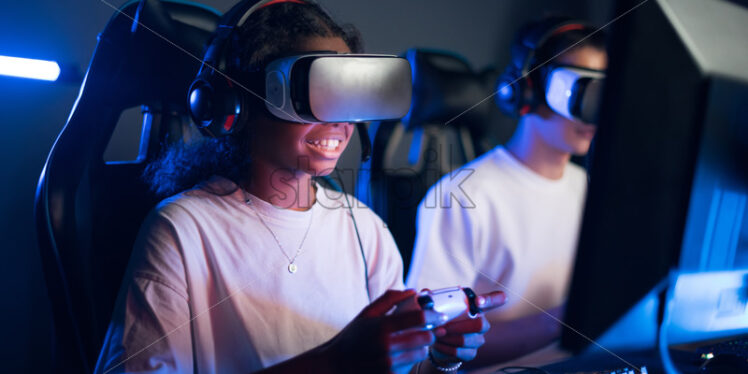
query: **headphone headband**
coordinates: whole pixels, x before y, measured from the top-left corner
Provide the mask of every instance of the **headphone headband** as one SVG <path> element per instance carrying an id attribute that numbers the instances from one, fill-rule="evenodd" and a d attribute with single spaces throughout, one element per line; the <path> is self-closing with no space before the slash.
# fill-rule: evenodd
<path id="1" fill-rule="evenodd" d="M 261 0 L 252 5 L 249 9 L 242 13 L 241 19 L 240 17 L 238 21 L 231 23 L 236 28 L 240 28 L 244 24 L 251 14 L 260 9 L 276 4 L 284 3 L 307 4 L 307 1 L 297 0 Z"/>
<path id="2" fill-rule="evenodd" d="M 526 50 L 520 52 L 519 56 L 524 56 L 517 68 L 519 68 L 523 76 L 528 73 L 532 65 L 536 53 L 548 40 L 554 36 L 571 31 L 588 29 L 589 26 L 579 21 L 563 17 L 565 18 L 553 18 L 533 27 L 531 31 L 520 41 L 521 47 Z"/>
<path id="3" fill-rule="evenodd" d="M 227 44 L 231 39 L 235 30 L 241 28 L 255 11 L 271 5 L 282 3 L 287 3 L 306 4 L 306 2 L 301 0 L 247 0 L 241 2 L 230 9 L 223 17 L 208 48 L 201 71 L 203 70 L 206 63 L 210 63 L 214 68 L 224 71 L 227 67 L 225 61 L 225 57 L 224 50 Z"/>
<path id="4" fill-rule="evenodd" d="M 529 112 L 538 103 L 538 96 L 534 91 L 540 82 L 533 82 L 530 73 L 535 62 L 536 52 L 545 45 L 550 38 L 570 31 L 591 29 L 591 26 L 583 22 L 566 17 L 554 17 L 542 21 L 523 29 L 513 43 L 511 53 L 511 62 L 497 81 L 496 92 L 496 103 L 505 114 L 516 118 Z"/>
<path id="5" fill-rule="evenodd" d="M 232 41 L 235 31 L 243 26 L 255 11 L 274 4 L 285 3 L 308 4 L 307 0 L 244 0 L 232 7 L 222 18 L 209 44 L 197 75 L 190 88 L 188 98 L 188 107 L 193 120 L 204 134 L 211 136 L 232 133 L 242 122 L 242 117 L 246 117 L 247 108 L 245 94 L 239 91 L 225 75 L 228 71 L 229 67 L 226 54 L 226 50 Z"/>

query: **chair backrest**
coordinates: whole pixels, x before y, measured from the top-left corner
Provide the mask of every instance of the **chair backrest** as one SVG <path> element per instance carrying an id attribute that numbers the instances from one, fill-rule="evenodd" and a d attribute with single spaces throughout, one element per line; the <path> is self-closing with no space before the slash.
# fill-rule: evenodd
<path id="1" fill-rule="evenodd" d="M 372 208 L 386 222 L 396 241 L 402 256 L 406 271 L 409 265 L 416 232 L 415 222 L 418 205 L 430 187 L 445 174 L 468 162 L 495 145 L 487 136 L 488 111 L 493 104 L 493 100 L 485 100 L 490 94 L 491 90 L 463 57 L 450 52 L 418 49 L 410 49 L 405 54 L 411 64 L 413 72 L 413 101 L 408 115 L 400 121 L 375 122 L 370 125 L 369 134 L 373 142 L 372 157 L 362 168 L 357 183 L 356 196 Z"/>
<path id="2" fill-rule="evenodd" d="M 182 129 L 190 125 L 186 112 L 188 86 L 198 71 L 205 43 L 216 27 L 220 14 L 202 5 L 180 1 L 141 0 L 129 2 L 117 11 L 100 34 L 78 98 L 64 128 L 58 137 L 49 155 L 37 187 L 35 206 L 38 242 L 54 319 L 53 372 L 91 373 L 100 350 L 138 229 L 148 211 L 156 204 L 157 199 L 141 179 L 144 166 L 156 156 L 162 143 L 181 136 Z M 123 110 L 139 105 L 144 107 L 144 120 L 139 157 L 133 162 L 105 162 L 103 155 Z"/>

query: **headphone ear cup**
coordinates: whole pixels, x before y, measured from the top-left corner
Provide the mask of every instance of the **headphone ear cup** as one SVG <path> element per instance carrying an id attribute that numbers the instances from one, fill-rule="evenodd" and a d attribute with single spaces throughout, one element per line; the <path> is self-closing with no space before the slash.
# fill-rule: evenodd
<path id="1" fill-rule="evenodd" d="M 524 114 L 529 111 L 537 108 L 539 104 L 545 103 L 545 76 L 544 78 L 545 68 L 540 68 L 538 71 L 528 74 L 524 81 L 526 86 L 525 95 L 523 98 L 523 107 L 520 108 L 520 114 Z"/>
<path id="2" fill-rule="evenodd" d="M 238 131 L 241 123 L 244 122 L 240 120 L 244 108 L 243 97 L 241 93 L 230 81 L 221 79 L 225 82 L 220 92 L 219 110 L 216 117 L 217 121 L 213 122 L 210 129 L 215 134 L 228 135 Z"/>
<path id="3" fill-rule="evenodd" d="M 523 94 L 523 79 L 516 73 L 516 69 L 508 68 L 497 80 L 495 88 L 495 100 L 496 104 L 503 113 L 513 118 L 518 118 Z"/>
<path id="4" fill-rule="evenodd" d="M 214 119 L 215 104 L 216 100 L 215 95 L 215 91 L 209 81 L 198 76 L 192 83 L 189 89 L 188 100 L 188 107 L 189 113 L 193 121 L 198 128 L 204 128 L 210 125 L 210 124 Z"/>
<path id="5" fill-rule="evenodd" d="M 228 79 L 222 78 L 209 77 L 196 79 L 191 85 L 189 95 L 189 112 L 194 122 L 204 135 L 216 137 L 237 132 L 242 122 L 241 118 L 244 105 L 243 97 Z"/>

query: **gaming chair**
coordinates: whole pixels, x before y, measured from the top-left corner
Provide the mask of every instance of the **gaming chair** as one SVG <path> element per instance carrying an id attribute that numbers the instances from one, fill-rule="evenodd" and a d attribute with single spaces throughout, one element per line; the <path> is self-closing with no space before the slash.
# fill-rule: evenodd
<path id="1" fill-rule="evenodd" d="M 393 235 L 403 258 L 405 272 L 409 267 L 415 236 L 417 207 L 429 188 L 445 174 L 463 165 L 496 145 L 487 135 L 488 113 L 493 104 L 492 100 L 486 100 L 475 106 L 490 95 L 492 87 L 484 83 L 480 74 L 474 71 L 464 58 L 451 52 L 420 49 L 410 49 L 405 54 L 413 70 L 413 93 L 410 111 L 402 121 L 373 122 L 369 127 L 369 135 L 373 142 L 371 159 L 363 165 L 357 181 L 356 196 L 370 207 L 385 221 Z"/>
<path id="2" fill-rule="evenodd" d="M 54 320 L 53 358 L 52 371 L 69 373 L 90 373 L 95 366 L 138 229 L 146 214 L 158 201 L 141 179 L 144 166 L 156 156 L 162 144 L 182 136 L 183 128 L 190 125 L 186 115 L 186 92 L 199 67 L 204 45 L 216 27 L 220 14 L 199 4 L 176 0 L 139 0 L 126 3 L 115 13 L 101 33 L 78 97 L 66 124 L 50 152 L 38 184 L 35 203 L 35 215 L 39 247 Z M 142 105 L 144 115 L 140 151 L 136 160 L 129 162 L 104 162 L 103 154 L 123 110 Z"/>

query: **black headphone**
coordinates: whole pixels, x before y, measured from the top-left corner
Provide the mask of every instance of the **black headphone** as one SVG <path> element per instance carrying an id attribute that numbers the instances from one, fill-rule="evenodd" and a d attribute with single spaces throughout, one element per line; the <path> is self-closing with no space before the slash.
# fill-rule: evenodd
<path id="1" fill-rule="evenodd" d="M 226 50 L 236 36 L 235 30 L 240 29 L 254 11 L 276 3 L 291 3 L 306 4 L 306 1 L 296 0 L 245 0 L 232 7 L 223 17 L 210 43 L 197 76 L 190 85 L 188 97 L 188 110 L 194 122 L 205 135 L 216 137 L 236 132 L 241 124 L 245 122 L 247 111 L 248 92 L 246 88 L 229 77 L 225 73 L 229 67 L 226 54 Z M 254 95 L 263 95 L 263 91 Z"/>
<path id="2" fill-rule="evenodd" d="M 235 31 L 243 26 L 253 12 L 266 6 L 281 3 L 309 4 L 314 2 L 307 0 L 244 0 L 233 7 L 224 15 L 207 50 L 200 69 L 197 76 L 190 85 L 188 97 L 188 111 L 193 121 L 204 135 L 214 137 L 230 134 L 238 131 L 241 125 L 246 121 L 248 109 L 248 99 L 247 94 L 253 94 L 262 100 L 264 92 L 253 93 L 226 75 L 228 65 L 226 50 L 236 36 Z M 362 147 L 361 161 L 365 162 L 371 157 L 371 143 L 365 125 L 361 123 L 356 123 Z"/>
<path id="3" fill-rule="evenodd" d="M 544 88 L 542 82 L 534 82 L 530 74 L 533 66 L 537 63 L 535 56 L 537 50 L 543 46 L 550 38 L 559 34 L 571 31 L 593 29 L 589 25 L 581 21 L 565 17 L 553 17 L 539 22 L 520 32 L 512 45 L 511 52 L 511 62 L 497 81 L 495 89 L 495 102 L 502 112 L 513 118 L 517 118 L 535 109 L 538 104 L 542 102 Z"/>

